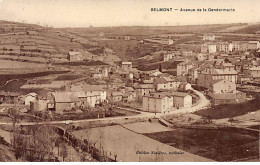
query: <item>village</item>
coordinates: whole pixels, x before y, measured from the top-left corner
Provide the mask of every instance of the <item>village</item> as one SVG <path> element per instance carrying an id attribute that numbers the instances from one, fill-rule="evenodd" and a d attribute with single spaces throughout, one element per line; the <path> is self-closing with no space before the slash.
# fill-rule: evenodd
<path id="1" fill-rule="evenodd" d="M 88 136 L 84 134 L 84 130 L 92 128 L 94 132 L 103 127 L 105 133 L 110 131 L 116 134 L 115 130 L 139 132 L 144 136 L 153 137 L 152 133 L 167 131 L 173 131 L 169 128 L 193 128 L 197 129 L 206 128 L 217 129 L 221 128 L 246 129 L 254 134 L 258 127 L 260 107 L 259 103 L 260 81 L 260 41 L 259 30 L 256 34 L 247 36 L 239 35 L 230 36 L 221 32 L 176 34 L 159 34 L 148 36 L 123 34 L 117 35 L 99 31 L 85 35 L 79 31 L 71 29 L 60 29 L 2 21 L 0 27 L 0 59 L 1 63 L 0 100 L 0 132 L 5 133 L 5 140 L 13 144 L 13 136 L 6 135 L 14 129 L 11 125 L 16 125 L 21 129 L 27 126 L 51 124 L 56 126 L 69 136 L 73 136 L 74 141 L 67 138 L 73 158 L 65 158 L 69 161 L 83 161 L 80 155 L 84 150 L 77 145 L 85 139 L 89 142 L 85 143 L 90 145 L 89 137 L 96 144 L 99 140 L 98 133 L 94 133 Z M 89 161 L 140 161 L 140 156 L 133 155 L 127 158 L 122 151 L 108 144 L 107 148 L 92 146 L 99 156 L 94 156 L 88 151 Z M 205 157 L 197 152 L 190 154 L 190 160 L 209 161 L 207 160 L 224 161 L 213 156 Z M 238 160 L 251 156 L 256 157 L 254 149 L 251 153 L 236 156 Z M 154 157 L 142 155 L 143 161 L 156 161 Z M 169 155 L 161 159 L 168 161 L 174 160 Z M 55 159 L 62 160 L 59 151 Z M 125 50 L 125 54 L 119 55 L 118 51 Z M 159 139 L 157 146 L 163 146 Z M 120 49 L 114 47 L 122 43 Z M 10 63 L 9 67 L 5 67 L 5 63 Z M 109 157 L 104 150 L 111 153 Z M 225 106 L 231 108 L 225 111 Z M 247 107 L 242 109 L 236 109 L 239 107 Z M 128 138 L 136 136 L 131 134 Z M 106 141 L 105 134 L 102 138 Z M 143 137 L 139 137 L 141 143 Z M 228 157 L 225 161 L 231 161 Z M 179 148 L 181 152 L 184 148 Z"/>

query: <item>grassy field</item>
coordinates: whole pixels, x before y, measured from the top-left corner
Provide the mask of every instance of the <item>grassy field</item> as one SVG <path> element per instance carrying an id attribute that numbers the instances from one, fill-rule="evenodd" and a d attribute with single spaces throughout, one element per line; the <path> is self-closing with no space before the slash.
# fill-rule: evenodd
<path id="1" fill-rule="evenodd" d="M 209 130 L 187 129 L 175 129 L 174 131 L 162 132 L 158 133 L 146 134 L 145 135 L 161 142 L 191 153 L 199 155 L 208 158 L 218 161 L 233 161 L 239 159 L 247 158 L 251 156 L 258 156 L 259 153 L 258 148 L 258 137 L 248 135 L 237 132 L 222 130 Z"/>
<path id="2" fill-rule="evenodd" d="M 71 42 L 71 40 L 69 38 L 61 37 L 56 33 L 52 31 L 47 31 L 49 32 L 41 32 L 40 35 L 46 38 L 46 41 L 50 43 L 56 50 L 61 53 L 66 54 L 70 51 L 77 49 L 82 49 L 82 47 L 79 43 Z"/>
<path id="3" fill-rule="evenodd" d="M 209 117 L 213 119 L 218 119 L 235 117 L 238 116 L 243 115 L 249 112 L 253 112 L 258 110 L 260 109 L 260 105 L 259 98 L 256 99 L 252 100 L 251 100 L 247 102 L 236 104 L 219 105 L 213 106 L 210 108 L 201 110 L 194 113 L 194 114 L 205 117 Z"/>
<path id="4" fill-rule="evenodd" d="M 58 76 L 55 80 L 62 81 L 69 80 L 73 80 L 83 77 L 80 75 L 60 75 L 62 76 Z"/>
<path id="5" fill-rule="evenodd" d="M 78 113 L 68 112 L 63 115 L 55 114 L 53 118 L 53 120 L 74 120 L 89 119 L 93 119 L 98 118 L 98 114 L 100 118 L 103 118 L 104 112 L 92 111 L 88 111 L 90 112 L 80 112 Z M 138 114 L 137 113 L 124 110 L 120 110 L 116 109 L 117 110 L 107 111 L 105 113 L 105 117 L 109 117 L 124 116 L 130 116 L 136 114 Z"/>
<path id="6" fill-rule="evenodd" d="M 127 51 L 130 50 L 134 49 L 138 45 L 138 41 L 136 40 L 125 41 L 124 39 L 116 39 L 114 40 L 102 40 L 98 42 L 101 44 L 101 45 L 111 49 L 114 50 L 115 53 L 124 60 L 128 59 L 130 58 L 126 56 L 128 56 Z"/>
<path id="7" fill-rule="evenodd" d="M 22 62 L 7 60 L 0 60 L 0 69 L 5 68 L 5 69 L 8 68 L 16 69 L 19 68 L 33 68 L 42 67 L 46 67 L 46 65 L 44 64 L 30 63 L 26 62 Z"/>
<path id="8" fill-rule="evenodd" d="M 111 153 L 113 158 L 115 153 L 117 156 L 117 160 L 124 162 L 162 162 L 164 161 L 169 162 L 192 161 L 190 162 L 197 161 L 210 161 L 212 160 L 195 155 L 189 153 L 168 145 L 162 143 L 152 139 L 140 134 L 135 133 L 124 128 L 118 125 L 114 126 L 110 126 L 90 129 L 85 129 L 72 132 L 78 138 L 86 138 L 92 141 L 96 141 L 96 146 L 102 146 L 105 152 Z M 150 152 L 150 154 L 137 154 L 137 151 L 143 151 Z M 156 152 L 160 151 L 161 152 L 165 152 L 166 154 L 151 154 L 152 151 Z M 184 154 L 168 154 L 170 152 L 181 152 Z"/>
<path id="9" fill-rule="evenodd" d="M 0 74 L 0 86 L 5 84 L 7 82 L 5 81 L 16 79 L 20 80 L 18 82 L 14 81 L 11 83 L 16 83 L 21 82 L 25 79 L 27 78 L 31 78 L 40 77 L 53 74 L 60 74 L 69 72 L 67 71 L 47 71 L 43 72 L 30 73 L 24 74 Z M 13 85 L 11 84 L 12 85 L 7 84 L 7 86 L 12 88 Z"/>
<path id="10" fill-rule="evenodd" d="M 56 65 L 62 65 L 77 66 L 81 65 L 85 66 L 89 66 L 104 65 L 109 65 L 101 61 L 81 61 L 79 62 L 72 62 L 58 63 L 53 64 Z"/>
<path id="11" fill-rule="evenodd" d="M 251 34 L 255 33 L 255 32 L 260 30 L 260 24 L 254 24 L 256 25 L 251 25 L 238 30 L 234 31 L 236 33 L 240 33 Z"/>

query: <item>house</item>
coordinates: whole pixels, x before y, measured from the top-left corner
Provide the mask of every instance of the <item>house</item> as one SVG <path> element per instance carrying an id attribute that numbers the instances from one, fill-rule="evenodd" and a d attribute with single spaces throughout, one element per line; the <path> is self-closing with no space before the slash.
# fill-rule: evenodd
<path id="1" fill-rule="evenodd" d="M 98 67 L 96 68 L 90 68 L 91 77 L 93 77 L 95 79 L 99 79 L 108 77 L 108 68 L 106 67 Z"/>
<path id="2" fill-rule="evenodd" d="M 35 101 L 37 98 L 37 94 L 33 92 L 34 93 L 28 93 L 25 97 L 25 105 L 30 105 L 31 100 L 32 101 Z"/>
<path id="3" fill-rule="evenodd" d="M 18 98 L 20 94 L 16 92 L 8 92 L 0 91 L 0 101 L 1 103 L 14 104 L 18 103 Z"/>
<path id="4" fill-rule="evenodd" d="M 65 109 L 66 110 L 71 110 L 80 106 L 80 101 L 78 97 L 75 93 L 71 92 L 53 92 L 52 94 L 54 98 L 54 108 L 56 113 L 63 113 Z"/>
<path id="5" fill-rule="evenodd" d="M 233 70 L 226 69 L 222 68 L 224 69 L 210 68 L 208 68 L 198 73 L 198 78 L 197 85 L 200 87 L 206 88 L 208 89 L 213 80 L 225 79 L 230 81 L 234 83 L 237 83 L 237 75 L 238 75 L 237 71 Z"/>
<path id="6" fill-rule="evenodd" d="M 176 80 L 171 78 L 172 77 L 161 77 L 159 78 L 155 78 L 153 81 L 154 86 L 157 91 L 160 90 L 177 90 L 177 89 L 179 86 L 180 82 Z"/>
<path id="7" fill-rule="evenodd" d="M 130 40 L 131 38 L 131 36 L 125 36 L 125 40 Z"/>
<path id="8" fill-rule="evenodd" d="M 123 95 L 122 100 L 125 102 L 130 102 L 134 101 L 136 97 L 134 96 L 136 96 L 134 92 L 125 92 Z"/>
<path id="9" fill-rule="evenodd" d="M 157 113 L 165 113 L 169 111 L 173 108 L 173 96 L 169 93 L 152 93 L 154 94 L 147 95 L 143 97 L 143 110 L 145 111 Z"/>
<path id="10" fill-rule="evenodd" d="M 131 70 L 132 68 L 132 62 L 122 62 L 121 64 L 121 68 L 124 70 Z"/>
<path id="11" fill-rule="evenodd" d="M 69 52 L 68 55 L 68 60 L 72 62 L 75 61 L 73 62 L 78 61 L 82 61 L 82 56 L 81 52 Z"/>
<path id="12" fill-rule="evenodd" d="M 191 107 L 192 105 L 192 96 L 186 93 L 180 92 L 171 92 L 171 93 L 173 96 L 173 107 L 176 107 L 177 109 L 183 107 Z"/>
<path id="13" fill-rule="evenodd" d="M 256 78 L 260 78 L 260 66 L 252 66 L 247 69 L 244 69 L 243 73 L 247 75 L 249 76 L 247 77 Z"/>
<path id="14" fill-rule="evenodd" d="M 205 43 L 201 45 L 201 53 L 208 53 L 212 54 L 217 52 L 217 44 L 213 43 Z"/>
<path id="15" fill-rule="evenodd" d="M 218 44 L 219 50 L 220 52 L 224 52 L 227 53 L 232 52 L 233 48 L 233 47 L 232 43 L 224 42 L 219 42 Z"/>
<path id="16" fill-rule="evenodd" d="M 213 80 L 210 85 L 208 94 L 211 98 L 212 99 L 214 104 L 222 104 L 237 103 L 242 102 L 246 100 L 246 94 L 242 92 L 236 90 L 236 84 L 228 80 L 223 79 L 221 80 Z"/>
<path id="17" fill-rule="evenodd" d="M 72 84 L 69 89 L 70 92 L 82 92 L 82 91 L 86 93 L 86 95 L 90 95 L 91 96 L 95 95 L 96 97 L 96 99 L 98 103 L 100 102 L 104 102 L 107 98 L 107 94 L 105 89 L 103 89 L 107 86 L 105 85 L 92 85 L 84 83 L 74 83 L 76 84 Z"/>
<path id="18" fill-rule="evenodd" d="M 109 95 L 109 100 L 112 102 L 119 102 L 123 100 L 123 96 L 124 96 L 123 92 L 115 91 L 113 92 Z"/>
<path id="19" fill-rule="evenodd" d="M 238 81 L 237 79 L 238 84 L 247 84 L 247 82 L 249 82 L 252 78 L 248 76 L 250 75 L 244 74 L 239 74 L 238 77 Z"/>
<path id="20" fill-rule="evenodd" d="M 200 53 L 196 55 L 198 61 L 203 61 L 207 59 L 207 55 L 205 54 Z"/>
<path id="21" fill-rule="evenodd" d="M 156 77 L 162 74 L 163 73 L 158 70 L 152 70 L 154 71 L 150 71 L 149 74 L 150 77 Z"/>
<path id="22" fill-rule="evenodd" d="M 48 105 L 53 104 L 47 100 L 44 100 L 40 99 L 38 100 L 34 100 L 30 102 L 30 111 L 46 111 L 50 109 L 50 106 Z"/>
<path id="23" fill-rule="evenodd" d="M 210 85 L 209 89 L 209 93 L 210 92 L 214 94 L 229 93 L 234 93 L 236 90 L 236 84 L 228 80 L 224 79 L 219 79 L 217 80 L 213 80 Z"/>
<path id="24" fill-rule="evenodd" d="M 171 53 L 165 53 L 167 54 L 163 54 L 163 61 L 169 61 L 173 59 L 174 56 L 175 58 L 175 54 Z"/>
<path id="25" fill-rule="evenodd" d="M 247 49 L 248 47 L 248 50 L 255 50 L 259 48 L 260 48 L 260 42 L 258 41 L 249 41 L 247 47 L 248 45 Z"/>
<path id="26" fill-rule="evenodd" d="M 153 84 L 139 84 L 134 87 L 136 95 L 137 98 L 140 99 L 145 95 L 148 95 L 150 93 L 155 92 L 155 88 Z"/>
<path id="27" fill-rule="evenodd" d="M 232 46 L 232 51 L 247 51 L 248 47 L 248 42 L 246 41 L 233 41 L 231 42 Z"/>
<path id="28" fill-rule="evenodd" d="M 167 45 L 171 45 L 175 42 L 171 39 L 169 39 L 165 42 L 167 42 Z"/>
<path id="29" fill-rule="evenodd" d="M 198 72 L 199 68 L 195 67 L 188 70 L 188 82 L 193 83 L 195 83 L 196 85 L 198 77 Z"/>
<path id="30" fill-rule="evenodd" d="M 184 62 L 180 62 L 182 63 L 177 64 L 177 76 L 180 76 L 188 74 L 188 70 L 192 68 L 193 68 L 193 67 L 192 63 L 188 62 L 189 63 Z"/>
<path id="31" fill-rule="evenodd" d="M 215 39 L 215 35 L 213 34 L 204 34 L 203 37 L 203 41 L 214 41 Z"/>
<path id="32" fill-rule="evenodd" d="M 193 55 L 193 51 L 181 51 L 182 56 L 192 56 Z"/>
<path id="33" fill-rule="evenodd" d="M 233 92 L 235 93 L 229 93 L 219 94 L 215 94 L 212 96 L 211 97 L 213 101 L 213 102 L 215 105 L 222 104 L 240 103 L 245 101 L 246 99 L 246 94 L 242 92 L 238 91 Z"/>
<path id="34" fill-rule="evenodd" d="M 100 37 L 105 37 L 105 33 L 103 32 L 101 32 L 97 35 Z"/>
<path id="35" fill-rule="evenodd" d="M 178 109 L 182 107 L 191 107 L 192 105 L 192 96 L 189 95 L 189 94 L 181 92 L 155 92 L 157 93 L 152 93 L 143 97 L 143 110 L 146 111 L 150 112 L 167 113 L 177 108 Z"/>
<path id="36" fill-rule="evenodd" d="M 184 82 L 182 82 L 179 84 L 178 91 L 183 92 L 188 91 L 186 90 L 191 90 L 192 88 L 190 83 Z"/>

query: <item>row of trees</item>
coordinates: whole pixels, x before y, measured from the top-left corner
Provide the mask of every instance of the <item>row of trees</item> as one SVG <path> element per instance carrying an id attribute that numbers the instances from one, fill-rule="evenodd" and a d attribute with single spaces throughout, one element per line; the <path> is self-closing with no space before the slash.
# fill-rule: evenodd
<path id="1" fill-rule="evenodd" d="M 68 155 L 68 150 L 65 143 L 64 143 L 62 138 L 57 134 L 54 127 L 47 125 L 22 126 L 19 125 L 19 124 L 21 120 L 21 116 L 19 112 L 19 109 L 15 108 L 11 108 L 8 110 L 8 114 L 13 120 L 13 135 L 11 143 L 12 146 L 15 154 L 16 159 L 23 158 L 24 158 L 29 161 L 52 161 L 50 160 L 58 161 L 54 159 L 58 157 L 54 153 L 54 147 L 58 148 L 58 154 L 63 158 L 63 162 Z"/>

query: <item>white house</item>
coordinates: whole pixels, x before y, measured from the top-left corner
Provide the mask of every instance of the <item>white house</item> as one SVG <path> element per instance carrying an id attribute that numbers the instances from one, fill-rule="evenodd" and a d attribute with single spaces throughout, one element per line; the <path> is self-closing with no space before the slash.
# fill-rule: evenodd
<path id="1" fill-rule="evenodd" d="M 152 93 L 143 97 L 143 110 L 146 111 L 150 112 L 167 113 L 173 110 L 183 107 L 191 107 L 192 105 L 192 96 L 189 95 L 189 94 L 181 92 L 158 92 L 156 93 Z"/>
<path id="2" fill-rule="evenodd" d="M 217 45 L 214 43 L 205 43 L 201 45 L 201 53 L 210 53 L 210 54 L 218 52 L 217 51 Z"/>
<path id="3" fill-rule="evenodd" d="M 83 57 L 81 53 L 82 52 L 69 52 L 68 55 L 68 60 L 73 62 L 74 61 L 82 61 L 82 57 Z"/>
<path id="4" fill-rule="evenodd" d="M 232 52 L 233 48 L 233 44 L 232 43 L 224 42 L 219 42 L 219 43 L 218 47 L 219 45 L 219 50 L 220 52 L 224 52 L 227 53 Z"/>
<path id="5" fill-rule="evenodd" d="M 204 34 L 203 36 L 203 40 L 206 41 L 214 41 L 215 39 L 215 35 L 213 34 Z"/>
<path id="6" fill-rule="evenodd" d="M 25 97 L 25 105 L 30 105 L 30 101 L 31 102 L 36 100 L 38 95 L 37 94 L 33 92 L 34 93 L 28 93 Z"/>
<path id="7" fill-rule="evenodd" d="M 259 48 L 260 48 L 260 42 L 258 41 L 249 41 L 248 44 L 248 50 L 255 50 Z"/>
<path id="8" fill-rule="evenodd" d="M 132 62 L 122 62 L 121 64 L 121 68 L 125 70 L 131 70 L 132 68 Z"/>
<path id="9" fill-rule="evenodd" d="M 173 96 L 169 94 L 161 93 L 154 93 L 150 95 L 148 95 L 143 97 L 143 110 L 146 111 L 151 112 L 164 113 L 171 110 L 173 106 Z"/>
<path id="10" fill-rule="evenodd" d="M 174 92 L 172 93 L 173 95 L 173 106 L 177 108 L 177 109 L 183 107 L 191 107 L 192 105 L 192 96 L 186 93 L 180 92 Z"/>

